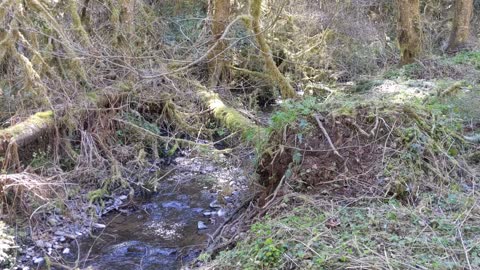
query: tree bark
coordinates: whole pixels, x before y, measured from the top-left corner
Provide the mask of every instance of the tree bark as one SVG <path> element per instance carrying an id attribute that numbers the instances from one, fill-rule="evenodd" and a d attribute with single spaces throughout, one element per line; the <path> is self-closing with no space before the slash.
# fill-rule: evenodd
<path id="1" fill-rule="evenodd" d="M 273 80 L 277 83 L 280 90 L 281 94 L 284 99 L 293 98 L 297 96 L 295 91 L 288 81 L 279 70 L 275 63 L 269 46 L 262 31 L 261 24 L 262 0 L 252 0 L 250 8 L 250 14 L 252 18 L 252 29 L 255 35 L 258 44 L 265 62 L 266 68 Z"/>
<path id="2" fill-rule="evenodd" d="M 420 13 L 419 0 L 397 0 L 398 16 L 397 31 L 400 51 L 400 65 L 412 64 L 420 54 L 422 45 L 421 30 L 421 22 Z"/>
<path id="3" fill-rule="evenodd" d="M 472 17 L 473 11 L 473 0 L 455 0 L 454 9 L 454 14 L 453 25 L 452 30 L 447 49 L 449 52 L 456 51 L 460 49 L 466 45 L 470 36 L 470 22 Z"/>
<path id="4" fill-rule="evenodd" d="M 213 44 L 219 42 L 213 51 L 209 54 L 208 61 L 210 81 L 210 86 L 215 87 L 222 81 L 226 80 L 229 76 L 228 71 L 229 62 L 225 56 L 225 51 L 228 47 L 228 42 L 225 40 L 219 40 L 226 29 L 229 21 L 230 10 L 231 8 L 230 4 L 230 0 L 213 0 L 210 7 L 210 12 L 212 20 L 212 24 Z"/>

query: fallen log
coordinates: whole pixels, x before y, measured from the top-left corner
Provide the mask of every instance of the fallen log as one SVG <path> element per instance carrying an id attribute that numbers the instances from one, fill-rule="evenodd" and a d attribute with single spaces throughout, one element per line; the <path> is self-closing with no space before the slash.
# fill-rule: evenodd
<path id="1" fill-rule="evenodd" d="M 257 125 L 251 120 L 243 115 L 238 111 L 226 105 L 221 99 L 218 94 L 214 92 L 209 90 L 204 86 L 197 82 L 193 82 L 197 88 L 199 96 L 206 105 L 212 112 L 214 117 L 225 127 L 234 132 L 239 132 L 243 138 L 250 139 L 262 137 L 266 137 L 266 129 Z"/>
<path id="2" fill-rule="evenodd" d="M 22 147 L 34 141 L 41 136 L 53 130 L 55 126 L 54 115 L 53 111 L 37 112 L 24 121 L 0 131 L 0 155 L 3 155 L 3 161 L 1 160 L 3 164 L 2 169 L 6 170 L 12 167 L 15 169 L 21 166 L 18 154 L 18 147 Z"/>

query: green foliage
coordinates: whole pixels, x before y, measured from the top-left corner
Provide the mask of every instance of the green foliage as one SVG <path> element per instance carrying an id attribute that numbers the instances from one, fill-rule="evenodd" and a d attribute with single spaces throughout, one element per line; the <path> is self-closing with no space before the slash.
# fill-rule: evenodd
<path id="1" fill-rule="evenodd" d="M 468 52 L 470 51 L 464 51 L 466 52 L 461 52 L 455 55 L 452 59 L 452 61 L 456 64 L 467 64 L 471 65 L 477 69 L 478 70 L 480 70 L 480 51 L 474 51 Z"/>
<path id="2" fill-rule="evenodd" d="M 97 203 L 104 204 L 103 201 L 104 196 L 108 194 L 107 190 L 103 189 L 98 189 L 91 191 L 87 194 L 87 198 L 90 204 Z"/>
<path id="3" fill-rule="evenodd" d="M 413 64 L 404 65 L 403 67 L 399 68 L 391 69 L 387 71 L 382 76 L 386 79 L 412 79 L 420 77 L 417 75 L 422 73 L 423 67 L 417 63 L 413 63 Z"/>
<path id="4" fill-rule="evenodd" d="M 46 166 L 51 163 L 51 157 L 49 153 L 50 152 L 48 148 L 46 151 L 40 151 L 42 150 L 33 153 L 32 155 L 32 159 L 30 163 L 30 167 L 31 167 L 34 169 L 38 169 Z"/>

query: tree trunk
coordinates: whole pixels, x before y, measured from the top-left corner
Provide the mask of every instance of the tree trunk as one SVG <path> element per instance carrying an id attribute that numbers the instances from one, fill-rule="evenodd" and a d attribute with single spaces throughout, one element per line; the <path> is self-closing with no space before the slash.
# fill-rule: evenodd
<path id="1" fill-rule="evenodd" d="M 90 40 L 88 34 L 83 26 L 81 18 L 79 14 L 78 13 L 77 0 L 68 0 L 67 2 L 72 20 L 74 29 L 77 32 L 80 39 L 83 45 L 88 46 L 90 45 Z"/>
<path id="2" fill-rule="evenodd" d="M 454 14 L 453 25 L 451 34 L 447 50 L 451 52 L 456 51 L 460 49 L 465 46 L 468 41 L 470 34 L 470 22 L 472 17 L 473 11 L 473 0 L 456 0 L 454 6 Z"/>
<path id="3" fill-rule="evenodd" d="M 294 98 L 297 96 L 295 91 L 288 81 L 279 70 L 274 61 L 272 55 L 270 47 L 267 43 L 262 30 L 260 21 L 262 9 L 262 0 L 252 0 L 250 9 L 250 13 L 252 17 L 252 29 L 255 35 L 265 62 L 266 68 L 272 78 L 273 81 L 275 81 L 280 89 L 281 94 L 284 99 L 290 98 Z"/>
<path id="4" fill-rule="evenodd" d="M 420 15 L 419 0 L 397 0 L 398 16 L 397 34 L 401 57 L 400 64 L 404 65 L 413 63 L 420 54 L 422 45 L 421 34 L 421 20 Z"/>
<path id="5" fill-rule="evenodd" d="M 213 0 L 210 7 L 210 12 L 212 20 L 212 24 L 213 44 L 219 41 L 218 44 L 215 48 L 209 55 L 209 59 L 208 64 L 209 68 L 210 84 L 211 87 L 216 87 L 221 81 L 225 81 L 228 77 L 228 70 L 229 62 L 226 58 L 225 51 L 228 47 L 228 43 L 225 39 L 220 41 L 219 40 L 224 32 L 228 24 L 231 6 L 230 5 L 230 0 Z"/>

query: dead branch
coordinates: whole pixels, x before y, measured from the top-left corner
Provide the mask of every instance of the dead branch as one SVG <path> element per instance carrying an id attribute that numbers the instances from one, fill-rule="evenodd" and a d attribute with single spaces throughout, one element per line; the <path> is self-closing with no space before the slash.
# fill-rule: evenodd
<path id="1" fill-rule="evenodd" d="M 326 138 L 329 144 L 335 155 L 339 156 L 340 158 L 344 159 L 342 155 L 340 155 L 340 154 L 334 145 L 327 131 L 324 127 L 321 121 L 319 116 L 318 115 L 314 115 L 314 119 L 315 118 L 318 125 L 322 132 Z"/>

